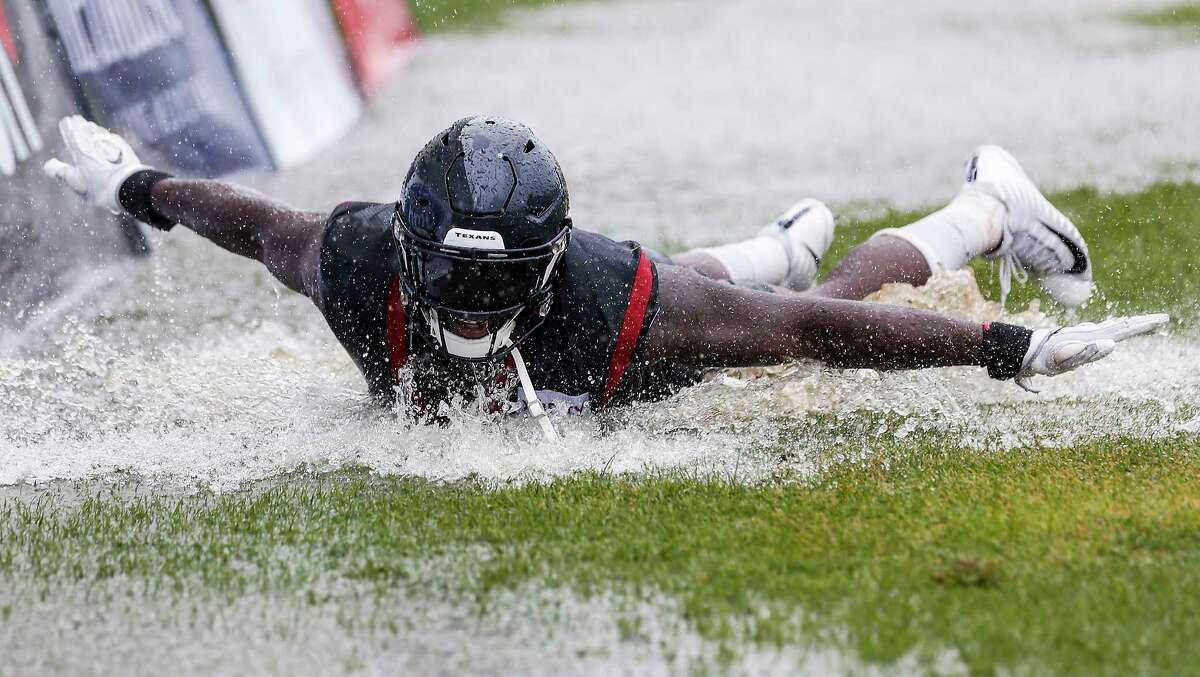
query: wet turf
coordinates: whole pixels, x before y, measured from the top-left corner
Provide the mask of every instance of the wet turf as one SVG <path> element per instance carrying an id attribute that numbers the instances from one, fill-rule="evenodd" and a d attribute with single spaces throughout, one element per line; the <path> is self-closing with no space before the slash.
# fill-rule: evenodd
<path id="1" fill-rule="evenodd" d="M 678 477 L 629 478 L 588 475 L 541 485 L 486 488 L 468 482 L 449 486 L 348 472 L 293 481 L 254 495 L 178 498 L 98 497 L 68 510 L 11 502 L 0 511 L 0 573 L 36 584 L 91 583 L 122 575 L 167 595 L 199 588 L 232 594 L 269 590 L 307 593 L 319 575 L 331 573 L 419 594 L 472 598 L 485 609 L 492 593 L 533 581 L 590 593 L 616 588 L 637 595 L 660 591 L 676 598 L 701 635 L 725 643 L 733 654 L 748 643 L 809 643 L 843 645 L 868 661 L 886 663 L 914 654 L 930 660 L 950 648 L 975 672 L 1005 668 L 1070 673 L 1182 672 L 1200 662 L 1200 619 L 1191 608 L 1200 591 L 1200 446 L 1188 439 L 1162 444 L 1115 441 L 1068 450 L 1028 450 L 991 455 L 959 450 L 926 440 L 882 449 L 867 462 L 832 462 L 813 479 L 783 478 L 760 486 Z M 433 580 L 413 575 L 412 560 L 468 551 L 476 554 Z"/>

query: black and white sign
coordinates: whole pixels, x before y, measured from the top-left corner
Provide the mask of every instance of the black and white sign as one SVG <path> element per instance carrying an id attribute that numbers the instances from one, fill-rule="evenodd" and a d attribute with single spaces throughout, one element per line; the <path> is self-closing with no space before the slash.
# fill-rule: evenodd
<path id="1" fill-rule="evenodd" d="M 89 113 L 95 120 L 128 138 L 151 165 L 168 167 L 186 174 L 216 176 L 240 170 L 271 166 L 266 149 L 234 81 L 217 33 L 199 0 L 43 0 Z"/>
<path id="2" fill-rule="evenodd" d="M 0 7 L 0 43 L 4 47 L 0 52 L 0 174 L 11 177 L 15 174 L 17 163 L 28 159 L 43 147 L 43 141 L 31 112 L 25 93 L 17 76 L 14 65 L 19 57 L 1 5 Z"/>

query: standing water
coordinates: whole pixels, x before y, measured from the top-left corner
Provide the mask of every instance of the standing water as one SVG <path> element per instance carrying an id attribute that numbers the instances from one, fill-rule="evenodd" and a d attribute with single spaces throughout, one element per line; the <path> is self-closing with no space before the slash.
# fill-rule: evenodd
<path id="1" fill-rule="evenodd" d="M 408 160 L 430 134 L 458 116 L 486 110 L 527 121 L 556 152 L 567 173 L 577 225 L 661 247 L 713 243 L 744 235 L 793 200 L 809 194 L 835 204 L 930 205 L 953 195 L 960 158 L 983 139 L 1006 144 L 1048 188 L 1086 184 L 1126 189 L 1198 166 L 1184 151 L 1200 147 L 1197 90 L 1185 81 L 1198 50 L 1188 42 L 1148 48 L 1153 36 L 1115 20 L 1107 3 L 1078 2 L 965 8 L 959 3 L 807 3 L 762 0 L 744 3 L 688 2 L 584 4 L 518 14 L 514 29 L 493 34 L 430 38 L 350 137 L 304 167 L 257 182 L 260 189 L 306 208 L 326 210 L 345 199 L 394 200 Z M 988 379 L 976 368 L 902 374 L 845 373 L 804 366 L 766 380 L 718 379 L 665 404 L 642 406 L 628 425 L 604 434 L 588 421 L 569 425 L 565 444 L 547 446 L 525 423 L 482 424 L 466 416 L 448 430 L 415 427 L 371 411 L 362 381 L 310 302 L 279 287 L 265 270 L 181 230 L 152 236 L 157 251 L 150 261 L 126 268 L 52 333 L 17 340 L 0 360 L 0 400 L 5 410 L 0 484 L 94 477 L 121 470 L 173 484 L 227 488 L 303 467 L 323 469 L 358 463 L 386 472 L 452 479 L 472 474 L 495 479 L 550 476 L 591 468 L 617 472 L 674 466 L 756 476 L 777 461 L 753 462 L 753 450 L 780 417 L 799 424 L 815 414 L 921 414 L 919 426 L 952 430 L 974 443 L 1063 442 L 1116 430 L 1136 435 L 1162 435 L 1195 425 L 1187 408 L 1200 381 L 1196 344 L 1189 338 L 1150 337 L 1127 344 L 1110 360 L 1044 384 L 1040 396 Z M 999 308 L 983 306 L 959 277 L 958 293 L 941 293 L 932 306 L 959 315 L 995 318 Z"/>

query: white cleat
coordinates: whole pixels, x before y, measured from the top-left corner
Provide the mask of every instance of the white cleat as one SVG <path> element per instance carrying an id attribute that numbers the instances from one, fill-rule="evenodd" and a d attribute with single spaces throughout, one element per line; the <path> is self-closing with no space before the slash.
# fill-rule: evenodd
<path id="1" fill-rule="evenodd" d="M 1093 293 L 1092 266 L 1086 244 L 1075 225 L 1049 202 L 1036 187 L 1013 156 L 998 146 L 986 145 L 978 148 L 967 162 L 964 187 L 974 187 L 994 195 L 1005 205 L 1007 211 L 1001 244 L 985 257 L 1001 259 L 1001 304 L 1005 302 L 1014 275 L 1022 282 L 1031 274 L 1054 300 L 1064 305 L 1073 307 L 1083 304 Z"/>
<path id="2" fill-rule="evenodd" d="M 814 285 L 821 259 L 831 245 L 835 227 L 835 217 L 829 208 L 819 200 L 808 198 L 798 202 L 778 218 L 759 230 L 758 236 L 767 236 L 779 238 L 784 242 L 788 256 L 788 271 L 781 285 L 794 291 L 805 291 Z"/>

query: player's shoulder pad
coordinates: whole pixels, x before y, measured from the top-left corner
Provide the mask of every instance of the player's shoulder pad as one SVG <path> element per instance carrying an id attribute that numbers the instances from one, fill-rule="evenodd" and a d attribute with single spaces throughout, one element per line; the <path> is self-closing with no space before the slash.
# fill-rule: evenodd
<path id="1" fill-rule="evenodd" d="M 358 202 L 342 202 L 332 211 L 325 224 L 324 242 L 326 246 L 341 241 L 378 237 L 386 231 L 390 236 L 391 226 L 391 213 L 394 205 L 386 203 Z"/>
<path id="2" fill-rule="evenodd" d="M 393 238 L 391 230 L 391 214 L 394 206 L 388 203 L 346 202 L 337 206 L 327 220 L 322 240 L 321 260 L 323 268 L 331 265 L 335 267 L 345 264 L 352 264 L 356 267 L 363 264 L 369 264 L 377 258 L 389 258 Z"/>
<path id="3" fill-rule="evenodd" d="M 337 205 L 332 211 L 328 219 L 330 222 L 335 221 L 342 217 L 373 207 L 380 206 L 380 203 L 367 202 L 363 201 L 346 201 Z"/>

